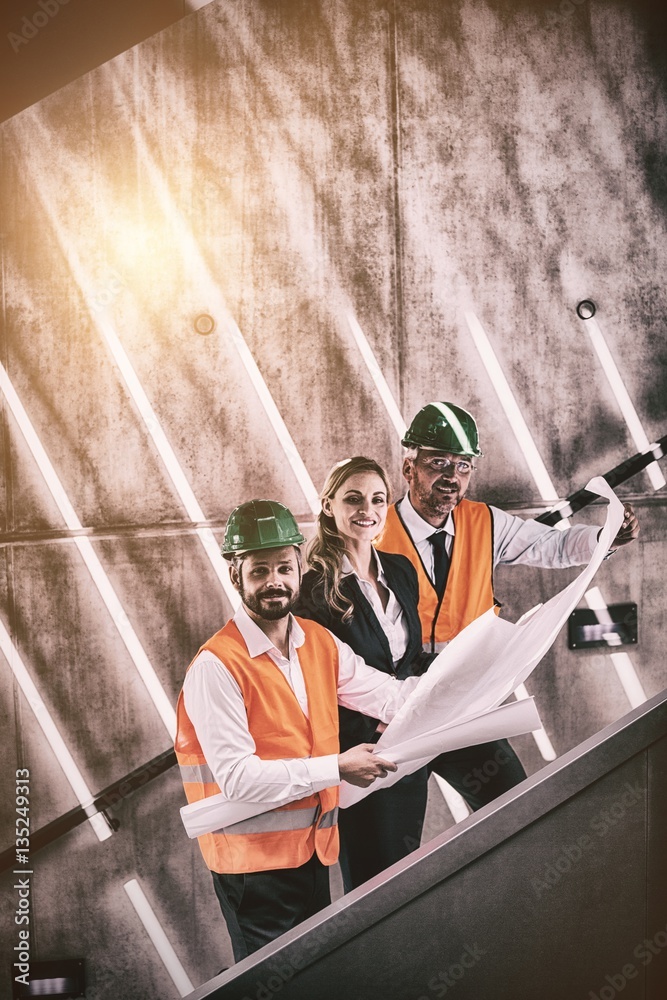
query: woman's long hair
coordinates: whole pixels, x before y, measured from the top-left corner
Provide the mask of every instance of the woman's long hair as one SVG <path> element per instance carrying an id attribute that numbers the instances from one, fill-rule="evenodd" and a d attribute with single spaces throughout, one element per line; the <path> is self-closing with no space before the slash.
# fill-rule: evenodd
<path id="1" fill-rule="evenodd" d="M 327 605 L 335 612 L 341 615 L 343 622 L 353 617 L 354 605 L 343 593 L 340 588 L 342 559 L 345 552 L 345 541 L 338 531 L 334 518 L 321 510 L 318 516 L 316 534 L 308 546 L 307 560 L 318 576 L 314 587 L 320 590 Z M 320 496 L 320 500 L 331 499 L 351 476 L 364 472 L 375 472 L 382 480 L 387 492 L 387 503 L 390 499 L 390 487 L 386 472 L 375 460 L 361 456 L 356 456 L 338 463 L 330 470 Z"/>

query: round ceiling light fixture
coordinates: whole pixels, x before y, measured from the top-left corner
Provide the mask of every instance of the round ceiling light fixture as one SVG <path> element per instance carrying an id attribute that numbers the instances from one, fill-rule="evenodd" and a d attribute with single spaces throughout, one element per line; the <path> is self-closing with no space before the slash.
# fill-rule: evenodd
<path id="1" fill-rule="evenodd" d="M 595 303 L 591 300 L 586 299 L 579 302 L 576 307 L 576 312 L 580 319 L 585 320 L 592 319 L 596 312 L 596 308 Z"/>
<path id="2" fill-rule="evenodd" d="M 197 316 L 194 321 L 194 325 L 195 331 L 201 335 L 210 335 L 215 329 L 215 320 L 211 315 L 204 313 Z"/>

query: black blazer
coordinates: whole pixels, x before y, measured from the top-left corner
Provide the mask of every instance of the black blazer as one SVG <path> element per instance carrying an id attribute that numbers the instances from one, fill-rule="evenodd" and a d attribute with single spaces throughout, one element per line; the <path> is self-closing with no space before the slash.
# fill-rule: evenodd
<path id="1" fill-rule="evenodd" d="M 347 576 L 341 582 L 341 590 L 354 604 L 354 613 L 347 622 L 326 603 L 318 574 L 313 569 L 306 572 L 302 579 L 299 601 L 294 610 L 295 615 L 318 622 L 347 644 L 371 666 L 401 679 L 424 672 L 434 657 L 422 650 L 422 631 L 418 613 L 419 586 L 415 569 L 405 556 L 377 551 L 378 555 L 389 586 L 403 610 L 408 632 L 408 645 L 400 661 L 394 666 L 387 638 L 371 605 L 363 593 L 355 576 Z M 339 705 L 341 751 L 345 751 L 356 744 L 375 741 L 377 720 Z"/>

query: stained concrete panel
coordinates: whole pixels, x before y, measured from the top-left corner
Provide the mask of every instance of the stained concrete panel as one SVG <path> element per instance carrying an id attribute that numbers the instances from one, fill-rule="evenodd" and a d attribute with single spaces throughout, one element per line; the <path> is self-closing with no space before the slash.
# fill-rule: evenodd
<path id="1" fill-rule="evenodd" d="M 664 262 L 664 241 L 640 148 L 654 141 L 656 120 L 666 120 L 660 74 L 649 65 L 639 79 L 633 69 L 646 44 L 646 26 L 640 26 L 629 7 L 591 3 L 553 27 L 544 5 L 409 4 L 399 7 L 399 61 L 405 324 L 418 374 L 407 408 L 410 413 L 421 403 L 423 389 L 468 403 L 480 416 L 489 455 L 483 464 L 507 498 L 536 493 L 469 335 L 462 313 L 471 308 L 484 325 L 558 489 L 567 492 L 612 463 L 616 448 L 633 449 L 574 304 L 589 296 L 599 304 L 598 318 L 640 411 L 664 374 L 662 343 L 653 330 L 662 309 L 658 273 L 645 260 Z M 658 432 L 665 417 L 664 402 L 655 409 L 647 434 Z M 651 286 L 642 297 L 636 289 Z"/>

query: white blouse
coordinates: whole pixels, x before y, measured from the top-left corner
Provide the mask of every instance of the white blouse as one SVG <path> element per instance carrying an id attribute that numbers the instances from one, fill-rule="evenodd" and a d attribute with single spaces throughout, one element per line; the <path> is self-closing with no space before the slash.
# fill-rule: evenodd
<path id="1" fill-rule="evenodd" d="M 402 608 L 395 595 L 389 586 L 377 553 L 373 550 L 373 556 L 375 560 L 378 578 L 378 582 L 387 590 L 389 597 L 386 608 L 383 608 L 381 599 L 372 583 L 358 575 L 347 555 L 343 555 L 341 570 L 343 576 L 355 575 L 363 594 L 369 602 L 387 638 L 394 663 L 398 662 L 405 653 L 408 643 L 408 635 L 406 618 Z"/>

